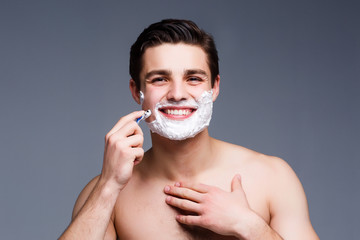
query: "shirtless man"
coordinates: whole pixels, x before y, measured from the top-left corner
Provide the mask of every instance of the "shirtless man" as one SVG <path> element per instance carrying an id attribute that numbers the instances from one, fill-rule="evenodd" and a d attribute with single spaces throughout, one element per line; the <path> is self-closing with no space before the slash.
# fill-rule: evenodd
<path id="1" fill-rule="evenodd" d="M 151 130 L 152 148 L 145 153 L 142 148 L 143 134 L 135 120 L 143 115 L 144 111 L 137 111 L 121 118 L 105 137 L 105 147 L 102 171 L 100 175 L 91 180 L 80 194 L 74 208 L 72 222 L 59 239 L 119 239 L 124 240 L 143 239 L 263 239 L 314 240 L 318 238 L 310 223 L 307 202 L 302 185 L 291 168 L 281 159 L 261 154 L 245 148 L 220 141 L 210 137 L 207 128 L 211 117 L 212 103 L 218 97 L 220 78 L 218 68 L 218 56 L 212 37 L 201 30 L 191 21 L 179 20 L 164 20 L 146 28 L 131 48 L 130 65 L 130 90 L 135 101 L 141 105 L 143 110 L 151 109 L 152 113 L 146 121 Z"/>

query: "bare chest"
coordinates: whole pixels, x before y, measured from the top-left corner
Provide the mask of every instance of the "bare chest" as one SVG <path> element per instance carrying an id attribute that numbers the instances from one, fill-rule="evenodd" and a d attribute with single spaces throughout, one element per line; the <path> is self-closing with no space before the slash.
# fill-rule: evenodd
<path id="1" fill-rule="evenodd" d="M 174 217 L 180 212 L 165 203 L 166 196 L 163 191 L 165 184 L 144 184 L 130 183 L 124 190 L 119 198 L 115 208 L 115 219 L 114 223 L 119 239 L 133 240 L 140 239 L 167 239 L 200 240 L 205 239 L 209 240 L 214 239 L 236 239 L 231 237 L 222 236 L 205 229 L 197 227 L 191 227 L 179 224 Z M 253 209 L 266 218 L 268 217 L 268 211 L 264 202 L 253 196 L 249 193 L 248 197 Z"/>

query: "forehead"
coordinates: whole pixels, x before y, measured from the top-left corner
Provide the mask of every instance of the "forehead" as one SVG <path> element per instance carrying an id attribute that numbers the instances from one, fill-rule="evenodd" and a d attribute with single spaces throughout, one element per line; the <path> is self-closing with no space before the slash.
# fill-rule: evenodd
<path id="1" fill-rule="evenodd" d="M 181 43 L 176 44 L 163 44 L 153 47 L 148 48 L 145 52 L 143 56 L 143 68 L 140 75 L 144 76 L 148 72 L 161 69 L 164 70 L 169 70 L 173 72 L 188 70 L 191 69 L 201 69 L 210 74 L 210 70 L 207 62 L 207 58 L 206 54 L 202 48 L 198 46 Z"/>

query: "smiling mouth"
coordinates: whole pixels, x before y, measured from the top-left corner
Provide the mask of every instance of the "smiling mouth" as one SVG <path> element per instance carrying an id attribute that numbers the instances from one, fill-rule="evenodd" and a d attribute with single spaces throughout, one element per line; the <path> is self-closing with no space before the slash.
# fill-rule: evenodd
<path id="1" fill-rule="evenodd" d="M 185 119 L 191 116 L 197 109 L 192 107 L 162 107 L 164 108 L 159 108 L 159 111 L 166 117 L 172 119 L 176 119 L 178 120 Z"/>

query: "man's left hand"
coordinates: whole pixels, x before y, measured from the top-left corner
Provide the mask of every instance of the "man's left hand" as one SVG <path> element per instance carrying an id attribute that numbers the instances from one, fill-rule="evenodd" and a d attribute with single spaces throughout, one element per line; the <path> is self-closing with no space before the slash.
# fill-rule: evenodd
<path id="1" fill-rule="evenodd" d="M 173 185 L 175 186 L 166 186 L 164 191 L 167 195 L 166 199 L 166 203 L 171 206 L 181 210 L 180 212 L 185 212 L 185 214 L 180 214 L 176 216 L 176 220 L 183 224 L 197 226 L 205 228 L 222 235 L 235 236 L 242 232 L 245 238 L 246 232 L 250 227 L 249 225 L 254 219 L 260 217 L 251 210 L 241 183 L 241 179 L 240 175 L 236 175 L 231 182 L 231 192 L 228 192 L 216 187 L 203 184 L 194 184 L 183 182 L 178 182 Z"/>

